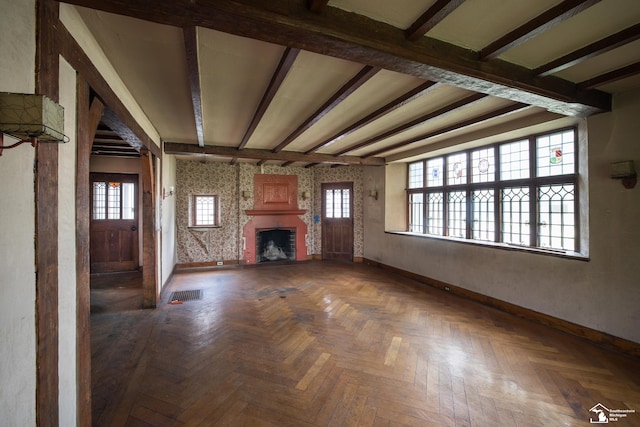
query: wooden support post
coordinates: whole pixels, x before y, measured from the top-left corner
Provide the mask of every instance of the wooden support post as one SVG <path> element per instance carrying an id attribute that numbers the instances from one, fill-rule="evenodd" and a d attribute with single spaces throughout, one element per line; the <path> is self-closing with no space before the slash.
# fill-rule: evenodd
<path id="1" fill-rule="evenodd" d="M 157 244 L 155 236 L 155 196 L 156 194 L 154 184 L 154 156 L 148 149 L 141 149 L 141 163 L 143 202 L 143 308 L 155 308 L 157 304 L 157 287 L 156 264 Z"/>

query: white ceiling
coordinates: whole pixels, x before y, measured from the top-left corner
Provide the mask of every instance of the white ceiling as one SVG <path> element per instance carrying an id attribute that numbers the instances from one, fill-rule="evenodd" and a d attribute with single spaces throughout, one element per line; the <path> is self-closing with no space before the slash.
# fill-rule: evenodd
<path id="1" fill-rule="evenodd" d="M 197 145 L 198 137 L 189 76 L 195 72 L 188 65 L 183 28 L 179 25 L 165 25 L 159 14 L 149 13 L 149 21 L 133 7 L 122 6 L 115 0 L 70 0 L 69 2 L 94 8 L 77 6 L 80 15 L 139 104 L 154 125 L 164 141 Z M 481 83 L 477 90 L 495 94 L 433 118 L 359 149 L 346 150 L 474 94 L 465 83 L 457 87 L 444 79 L 420 96 L 351 133 L 308 154 L 339 154 L 362 157 L 374 155 L 389 161 L 407 161 L 435 150 L 449 149 L 454 144 L 471 144 L 510 138 L 517 135 L 575 123 L 579 118 L 549 112 L 538 104 L 478 123 L 445 132 L 441 130 L 516 103 L 508 90 L 485 89 Z M 283 36 L 274 35 L 252 38 L 200 26 L 196 28 L 197 44 L 197 76 L 199 80 L 205 146 L 238 148 L 252 122 L 286 47 L 266 40 L 281 40 Z M 341 58 L 320 54 L 318 44 L 307 50 L 304 45 L 243 149 L 271 152 L 306 121 L 341 88 L 368 64 L 354 62 L 348 51 Z M 528 71 L 640 22 L 640 0 L 602 0 L 567 20 L 508 50 L 487 65 L 505 61 Z M 467 0 L 429 31 L 419 43 L 441 41 L 476 52 L 562 2 L 558 0 Z M 425 82 L 419 73 L 405 74 L 390 69 L 382 69 L 308 127 L 283 148 L 282 152 L 304 153 L 395 99 Z M 437 1 L 425 0 L 391 2 L 384 0 L 330 0 L 320 14 L 308 12 L 311 31 L 321 27 L 329 32 L 336 21 L 333 17 L 366 18 L 371 27 L 406 29 Z M 575 84 L 640 61 L 640 40 L 636 40 L 559 72 L 553 75 Z M 612 94 L 640 87 L 640 74 L 591 89 Z M 240 149 L 237 156 L 211 155 L 212 159 L 230 161 L 233 156 L 242 161 L 258 162 L 259 158 L 244 159 Z M 381 45 L 383 49 L 404 49 L 411 41 L 393 40 L 398 45 Z M 314 156 L 294 162 L 298 165 L 314 164 Z M 290 45 L 298 48 L 308 40 L 291 40 Z M 343 30 L 337 37 L 343 41 L 351 36 Z M 479 60 L 475 66 L 483 73 L 485 65 Z M 280 165 L 289 157 L 283 156 L 281 160 L 267 160 Z M 250 0 L 246 0 L 253 11 L 260 9 Z M 161 0 L 158 8 L 167 7 L 167 0 Z M 252 30 L 237 29 L 240 35 Z M 385 151 L 413 139 L 410 143 Z"/>

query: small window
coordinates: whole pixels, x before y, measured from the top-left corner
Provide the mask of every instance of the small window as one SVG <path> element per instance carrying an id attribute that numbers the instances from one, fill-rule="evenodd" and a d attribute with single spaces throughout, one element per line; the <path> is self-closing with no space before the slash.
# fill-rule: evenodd
<path id="1" fill-rule="evenodd" d="M 190 207 L 191 211 L 190 220 L 190 227 L 215 227 L 219 226 L 219 215 L 218 196 L 212 195 L 192 195 Z"/>

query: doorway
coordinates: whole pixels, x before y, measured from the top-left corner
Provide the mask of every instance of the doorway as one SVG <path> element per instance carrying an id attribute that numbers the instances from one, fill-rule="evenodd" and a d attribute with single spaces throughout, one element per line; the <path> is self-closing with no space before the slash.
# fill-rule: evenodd
<path id="1" fill-rule="evenodd" d="M 90 178 L 91 191 L 90 252 L 90 270 L 91 274 L 98 273 L 117 272 L 138 270 L 139 266 L 138 197 L 138 174 L 119 174 L 91 173 Z"/>
<path id="2" fill-rule="evenodd" d="M 332 260 L 353 261 L 353 182 L 346 182 L 344 183 L 332 183 L 322 184 L 322 258 L 326 260 Z"/>

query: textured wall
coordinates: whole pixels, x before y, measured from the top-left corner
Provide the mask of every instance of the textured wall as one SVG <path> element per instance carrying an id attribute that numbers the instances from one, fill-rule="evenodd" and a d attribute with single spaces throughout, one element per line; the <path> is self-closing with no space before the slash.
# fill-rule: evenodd
<path id="1" fill-rule="evenodd" d="M 254 207 L 253 192 L 255 174 L 298 175 L 298 194 L 308 190 L 312 196 L 307 200 L 298 199 L 298 207 L 308 211 L 300 217 L 307 225 L 308 231 L 306 242 L 309 255 L 321 254 L 321 224 L 314 221 L 314 217 L 321 214 L 321 184 L 331 182 L 354 182 L 354 257 L 363 257 L 362 167 L 348 167 L 330 168 L 322 167 L 310 168 L 269 166 L 259 167 L 252 164 L 243 163 L 232 165 L 225 163 L 177 160 L 176 169 L 176 217 L 177 239 L 177 260 L 178 264 L 223 261 L 242 261 L 243 243 L 242 229 L 250 219 L 244 211 Z M 188 223 L 189 196 L 193 194 L 215 194 L 220 196 L 221 210 L 221 227 L 212 229 L 189 229 Z M 246 200 L 241 196 L 244 191 L 249 195 Z"/>

